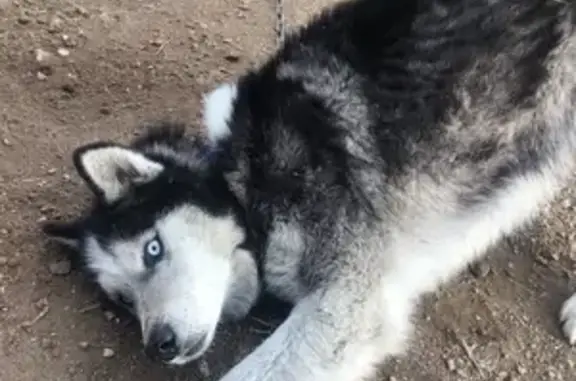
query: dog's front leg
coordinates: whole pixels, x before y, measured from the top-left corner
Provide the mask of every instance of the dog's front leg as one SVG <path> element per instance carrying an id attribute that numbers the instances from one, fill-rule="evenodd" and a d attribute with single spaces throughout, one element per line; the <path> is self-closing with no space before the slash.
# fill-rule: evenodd
<path id="1" fill-rule="evenodd" d="M 359 294 L 348 288 L 334 288 L 314 293 L 297 304 L 288 318 L 264 343 L 231 370 L 221 381 L 358 381 L 371 374 L 376 364 L 382 361 L 389 355 L 397 353 L 401 350 L 409 329 L 409 317 L 411 306 L 407 299 L 401 299 L 399 294 L 389 289 L 390 293 L 388 298 L 382 291 Z"/>

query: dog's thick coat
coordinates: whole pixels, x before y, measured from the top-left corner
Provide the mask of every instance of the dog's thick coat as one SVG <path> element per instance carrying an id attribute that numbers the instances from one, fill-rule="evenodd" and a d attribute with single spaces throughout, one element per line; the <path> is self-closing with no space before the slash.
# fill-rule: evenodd
<path id="1" fill-rule="evenodd" d="M 101 143 L 80 148 L 75 155 L 78 169 L 97 196 L 97 207 L 81 222 L 66 226 L 49 225 L 47 231 L 81 248 L 89 270 L 108 294 L 129 294 L 147 341 L 158 322 L 171 325 L 176 337 L 176 364 L 199 356 L 209 344 L 221 314 L 240 317 L 249 311 L 262 288 L 295 305 L 289 317 L 265 342 L 227 374 L 222 381 L 355 381 L 371 374 L 373 366 L 401 352 L 410 334 L 410 317 L 420 297 L 459 272 L 500 239 L 531 220 L 573 174 L 576 159 L 576 1 L 567 0 L 357 0 L 328 9 L 291 37 L 267 63 L 206 96 L 204 121 L 208 139 L 186 137 L 181 131 L 159 127 L 129 147 Z M 560 316 L 569 341 L 576 342 L 576 299 L 567 300 Z M 167 254 L 153 267 L 141 264 L 142 247 L 158 249 L 156 237 L 161 238 Z"/>

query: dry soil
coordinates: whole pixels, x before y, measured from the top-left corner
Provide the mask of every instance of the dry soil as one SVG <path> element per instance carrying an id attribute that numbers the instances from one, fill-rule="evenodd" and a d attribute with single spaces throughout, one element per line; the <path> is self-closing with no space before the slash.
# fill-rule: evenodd
<path id="1" fill-rule="evenodd" d="M 50 217 L 71 215 L 84 205 L 88 194 L 71 167 L 70 152 L 78 145 L 97 139 L 125 140 L 138 133 L 134 126 L 145 120 L 169 117 L 197 121 L 201 93 L 260 61 L 274 49 L 275 0 L 0 0 L 0 381 L 61 380 L 214 380 L 272 330 L 265 316 L 249 319 L 244 325 L 226 328 L 209 356 L 183 369 L 171 369 L 149 362 L 142 353 L 138 329 L 129 319 L 106 310 L 76 271 L 70 269 L 63 252 L 48 244 L 38 231 L 38 223 Z M 576 261 L 575 231 L 576 202 L 569 187 L 538 221 L 514 237 L 503 241 L 487 258 L 434 295 L 427 298 L 415 320 L 419 328 L 408 355 L 383 367 L 380 380 L 434 381 L 439 380 L 575 380 L 576 351 L 563 341 L 556 319 L 560 303 L 574 288 Z M 287 19 L 292 26 L 301 23 L 330 0 L 287 0 Z"/>

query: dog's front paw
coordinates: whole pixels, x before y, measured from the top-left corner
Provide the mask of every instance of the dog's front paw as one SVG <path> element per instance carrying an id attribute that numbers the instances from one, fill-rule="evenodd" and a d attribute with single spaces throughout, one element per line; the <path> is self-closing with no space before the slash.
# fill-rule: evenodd
<path id="1" fill-rule="evenodd" d="M 560 318 L 564 334 L 568 340 L 571 345 L 576 345 L 576 293 L 566 301 L 564 303 L 560 313 Z"/>

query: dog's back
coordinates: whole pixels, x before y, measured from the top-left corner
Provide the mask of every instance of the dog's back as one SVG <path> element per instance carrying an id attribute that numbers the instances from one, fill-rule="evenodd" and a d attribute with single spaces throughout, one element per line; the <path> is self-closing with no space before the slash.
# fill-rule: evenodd
<path id="1" fill-rule="evenodd" d="M 530 220 L 544 203 L 549 202 L 573 171 L 576 157 L 575 95 L 576 83 L 576 2 L 551 0 L 361 0 L 338 5 L 322 14 L 300 32 L 288 38 L 286 45 L 264 67 L 240 79 L 229 124 L 229 148 L 240 164 L 237 175 L 249 205 L 257 205 L 261 231 L 265 231 L 264 279 L 269 290 L 296 303 L 295 312 L 265 344 L 229 373 L 225 380 L 260 380 L 263 374 L 275 374 L 271 379 L 282 380 L 281 373 L 303 380 L 358 380 L 368 373 L 371 364 L 401 351 L 410 330 L 410 316 L 420 295 L 432 290 L 486 252 L 489 246 Z M 562 315 L 565 333 L 572 342 L 576 340 L 576 297 L 567 302 Z M 255 372 L 251 369 L 264 363 L 264 370 Z"/>
<path id="2" fill-rule="evenodd" d="M 313 369 L 319 379 L 358 380 L 375 358 L 380 359 L 399 351 L 410 329 L 409 318 L 418 297 L 456 274 L 504 235 L 527 223 L 554 195 L 573 171 L 576 152 L 575 100 L 576 74 L 575 2 L 551 0 L 362 0 L 343 4 L 325 12 L 287 42 L 274 59 L 240 81 L 230 124 L 232 148 L 242 153 L 239 178 L 246 179 L 246 192 L 266 217 L 265 281 L 271 290 L 298 303 L 296 316 L 307 316 L 309 320 L 290 319 L 281 330 L 229 375 L 229 379 L 248 374 L 258 359 L 271 357 L 277 346 L 290 355 L 292 332 L 311 332 L 327 318 L 336 328 L 320 336 L 318 344 L 328 351 L 339 345 L 343 350 L 333 356 L 334 370 Z M 277 374 L 287 372 L 299 379 L 308 379 L 304 372 L 290 371 L 299 361 L 287 361 L 285 366 L 268 366 Z M 564 313 L 566 335 L 574 341 L 574 311 Z M 377 331 L 383 335 L 373 340 L 356 339 Z M 305 358 L 308 352 L 301 349 L 295 357 Z M 331 311 L 328 318 L 317 311 Z M 356 361 L 358 368 L 345 368 Z"/>
<path id="3" fill-rule="evenodd" d="M 289 224 L 309 243 L 304 250 L 274 237 L 269 254 L 299 251 L 297 276 L 317 280 L 317 274 L 335 268 L 333 259 L 349 245 L 357 248 L 360 241 L 373 249 L 364 251 L 364 260 L 379 261 L 366 254 L 411 257 L 404 252 L 420 250 L 391 242 L 402 242 L 425 234 L 434 237 L 433 241 L 454 242 L 455 255 L 439 255 L 453 260 L 455 269 L 470 256 L 457 253 L 463 244 L 476 253 L 532 215 L 570 172 L 576 147 L 576 134 L 573 92 L 576 85 L 576 46 L 574 36 L 574 2 L 532 0 L 359 1 L 342 4 L 325 12 L 287 41 L 286 46 L 266 66 L 240 80 L 234 116 L 230 125 L 234 142 L 246 148 L 251 165 L 250 185 L 260 197 L 274 199 L 267 203 L 271 217 Z M 455 229 L 463 235 L 461 241 L 450 238 Z M 383 251 L 381 240 L 389 236 L 389 246 Z M 437 272 L 451 274 L 451 266 L 447 265 Z M 443 244 L 441 251 L 452 251 Z"/>

